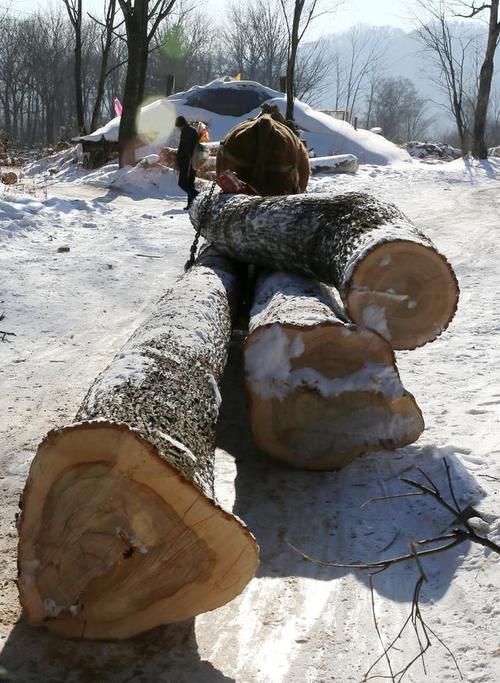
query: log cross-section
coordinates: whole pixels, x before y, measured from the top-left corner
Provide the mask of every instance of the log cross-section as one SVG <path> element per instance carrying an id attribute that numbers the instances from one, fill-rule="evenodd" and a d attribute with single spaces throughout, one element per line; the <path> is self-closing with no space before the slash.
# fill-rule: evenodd
<path id="1" fill-rule="evenodd" d="M 252 434 L 257 445 L 272 457 L 299 468 L 318 470 L 340 468 L 362 453 L 407 445 L 419 438 L 424 426 L 422 415 L 413 396 L 404 389 L 396 368 L 394 354 L 389 344 L 376 332 L 347 323 L 330 288 L 309 279 L 281 272 L 258 277 L 244 353 L 246 386 L 249 400 L 249 415 Z"/>
<path id="2" fill-rule="evenodd" d="M 218 385 L 225 366 L 231 331 L 231 307 L 238 297 L 238 282 L 230 260 L 213 252 L 202 255 L 192 269 L 180 277 L 89 390 L 73 424 L 50 432 L 38 448 L 22 498 L 22 511 L 19 518 L 18 587 L 25 616 L 31 624 L 42 625 L 65 637 L 102 639 L 125 638 L 158 625 L 178 621 L 222 605 L 238 594 L 252 577 L 258 562 L 257 546 L 247 527 L 215 501 L 213 476 L 216 423 L 220 402 Z"/>
<path id="3" fill-rule="evenodd" d="M 396 206 L 382 202 L 368 194 L 352 192 L 339 195 L 319 194 L 267 197 L 219 194 L 211 201 L 206 219 L 199 225 L 200 210 L 208 200 L 206 194 L 199 196 L 190 213 L 193 224 L 213 244 L 224 253 L 237 259 L 275 270 L 282 270 L 306 276 L 336 286 L 339 290 L 348 316 L 353 322 L 375 329 L 389 340 L 394 349 L 412 349 L 433 340 L 446 329 L 456 310 L 458 299 L 458 284 L 452 268 L 445 258 Z"/>

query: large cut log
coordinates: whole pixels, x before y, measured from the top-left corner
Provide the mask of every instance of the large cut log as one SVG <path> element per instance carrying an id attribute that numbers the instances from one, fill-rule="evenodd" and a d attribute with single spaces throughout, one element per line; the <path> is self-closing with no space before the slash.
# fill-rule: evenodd
<path id="1" fill-rule="evenodd" d="M 375 332 L 346 323 L 338 308 L 331 288 L 300 276 L 279 272 L 258 278 L 244 353 L 245 373 L 251 429 L 256 444 L 271 456 L 294 466 L 307 469 L 334 469 L 344 466 L 362 453 L 400 447 L 416 441 L 424 427 L 423 418 L 413 396 L 403 389 L 396 367 L 394 354 L 388 342 Z"/>
<path id="2" fill-rule="evenodd" d="M 160 300 L 148 320 L 138 329 L 104 372 L 94 382 L 76 415 L 76 423 L 50 432 L 39 446 L 24 490 L 19 521 L 18 582 L 20 598 L 27 620 L 67 637 L 99 639 L 126 638 L 161 624 L 179 621 L 226 603 L 239 593 L 254 574 L 259 560 L 255 540 L 242 522 L 220 506 L 214 496 L 214 435 L 220 400 L 218 385 L 225 365 L 231 330 L 231 304 L 238 296 L 237 278 L 229 260 L 213 253 L 205 254 Z"/>
<path id="3" fill-rule="evenodd" d="M 445 258 L 395 205 L 382 202 L 367 194 L 353 192 L 340 195 L 320 194 L 279 197 L 264 197 L 217 194 L 211 202 L 206 217 L 198 224 L 208 201 L 207 194 L 200 195 L 189 213 L 195 228 L 221 251 L 239 260 L 257 264 L 274 270 L 281 269 L 332 284 L 338 288 L 348 316 L 355 323 L 375 329 L 389 340 L 394 349 L 411 349 L 433 340 L 446 329 L 455 312 L 458 299 L 458 284 L 452 268 Z"/>

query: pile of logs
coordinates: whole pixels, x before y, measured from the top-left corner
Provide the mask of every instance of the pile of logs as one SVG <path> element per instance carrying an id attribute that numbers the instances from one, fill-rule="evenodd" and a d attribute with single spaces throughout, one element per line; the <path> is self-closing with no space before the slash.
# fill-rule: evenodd
<path id="1" fill-rule="evenodd" d="M 254 575 L 258 564 L 258 546 L 244 523 L 219 505 L 214 494 L 215 429 L 221 398 L 219 391 L 239 296 L 240 261 L 259 265 L 243 356 L 251 429 L 258 447 L 273 457 L 305 469 L 335 469 L 364 452 L 398 447 L 415 441 L 424 428 L 421 410 L 400 381 L 393 349 L 412 349 L 436 338 L 447 326 L 457 306 L 458 288 L 451 266 L 397 208 L 360 193 L 267 197 L 202 193 L 194 203 L 190 214 L 193 224 L 212 244 L 158 302 L 153 312 L 91 386 L 72 424 L 50 432 L 38 447 L 22 497 L 18 526 L 18 590 L 26 619 L 65 637 L 99 639 L 126 638 L 159 625 L 182 620 L 219 606 L 234 598 Z"/>
<path id="2" fill-rule="evenodd" d="M 452 320 L 458 301 L 458 282 L 447 260 L 421 232 L 394 206 L 362 193 L 348 193 L 341 195 L 301 195 L 274 197 L 217 194 L 211 202 L 201 194 L 190 213 L 194 225 L 215 248 L 236 260 L 255 264 L 263 268 L 257 280 L 244 355 L 250 422 L 255 441 L 263 451 L 294 466 L 311 469 L 332 469 L 341 467 L 363 452 L 400 447 L 416 440 L 424 428 L 422 415 L 412 395 L 405 391 L 396 368 L 394 349 L 413 349 L 437 338 Z"/>

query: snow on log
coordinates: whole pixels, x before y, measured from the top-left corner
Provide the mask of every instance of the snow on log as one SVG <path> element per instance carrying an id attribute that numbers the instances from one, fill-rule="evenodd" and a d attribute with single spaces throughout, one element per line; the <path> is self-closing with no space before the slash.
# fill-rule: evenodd
<path id="1" fill-rule="evenodd" d="M 332 284 L 338 288 L 348 316 L 354 322 L 376 330 L 390 341 L 394 349 L 412 349 L 433 340 L 446 329 L 455 312 L 459 293 L 457 280 L 448 261 L 398 208 L 364 193 L 351 192 L 339 195 L 317 194 L 276 197 L 218 194 L 213 198 L 200 232 L 222 252 L 237 259 L 275 270 L 281 269 Z M 205 192 L 194 203 L 190 213 L 193 224 L 197 228 L 201 209 L 208 200 Z"/>
<path id="2" fill-rule="evenodd" d="M 359 162 L 356 156 L 351 154 L 344 154 L 325 157 L 317 157 L 309 159 L 311 174 L 315 174 L 324 173 L 328 174 L 343 173 L 356 173 L 359 167 Z"/>
<path id="3" fill-rule="evenodd" d="M 340 468 L 364 452 L 402 447 L 418 439 L 424 427 L 422 415 L 413 396 L 404 390 L 397 371 L 393 352 L 388 342 L 375 332 L 346 323 L 338 309 L 331 289 L 312 280 L 281 272 L 258 278 L 253 306 L 250 315 L 249 332 L 244 351 L 245 374 L 252 434 L 257 445 L 271 456 L 297 467 L 318 470 Z"/>
<path id="4" fill-rule="evenodd" d="M 176 622 L 217 607 L 236 597 L 254 574 L 259 560 L 255 539 L 239 520 L 221 507 L 214 498 L 214 458 L 215 426 L 221 401 L 218 386 L 225 365 L 231 332 L 231 308 L 238 295 L 238 283 L 230 261 L 210 250 L 159 300 L 151 316 L 132 336 L 105 371 L 93 383 L 78 412 L 74 424 L 50 432 L 38 448 L 21 501 L 22 512 L 19 519 L 18 588 L 25 616 L 32 625 L 43 625 L 65 637 L 97 639 L 123 639 L 165 623 Z"/>

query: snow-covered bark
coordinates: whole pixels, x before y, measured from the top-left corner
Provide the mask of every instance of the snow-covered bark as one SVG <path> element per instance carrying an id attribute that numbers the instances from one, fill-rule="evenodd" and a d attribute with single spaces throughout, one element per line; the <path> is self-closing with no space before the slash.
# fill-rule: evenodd
<path id="1" fill-rule="evenodd" d="M 278 272 L 258 278 L 245 349 L 245 375 L 249 398 L 249 413 L 252 432 L 257 445 L 272 456 L 295 466 L 310 469 L 333 469 L 343 466 L 362 453 L 375 450 L 396 448 L 415 441 L 420 435 L 424 427 L 421 413 L 412 395 L 404 390 L 396 368 L 394 354 L 389 344 L 378 333 L 346 323 L 331 288 L 300 276 Z"/>
<path id="2" fill-rule="evenodd" d="M 311 158 L 310 161 L 310 166 L 311 174 L 328 173 L 356 173 L 359 167 L 359 162 L 356 156 L 352 154 L 344 154 L 339 155 Z"/>
<path id="3" fill-rule="evenodd" d="M 281 269 L 313 278 L 338 287 L 348 315 L 354 322 L 372 327 L 388 338 L 395 349 L 414 348 L 434 339 L 447 327 L 455 312 L 458 298 L 458 285 L 450 265 L 423 233 L 393 204 L 385 203 L 365 193 L 351 192 L 340 195 L 299 195 L 280 197 L 264 197 L 219 194 L 208 204 L 207 195 L 201 195 L 192 207 L 190 215 L 195 228 L 221 251 L 237 259 L 273 269 Z"/>
<path id="4" fill-rule="evenodd" d="M 239 593 L 253 575 L 258 561 L 255 541 L 244 525 L 215 501 L 213 486 L 215 428 L 220 402 L 218 383 L 224 370 L 231 331 L 231 309 L 238 297 L 238 284 L 232 262 L 210 250 L 159 300 L 151 316 L 144 322 L 91 387 L 72 425 L 50 432 L 38 449 L 23 495 L 19 531 L 19 593 L 29 623 L 42 623 L 63 636 L 85 638 L 125 638 L 163 623 L 178 621 L 223 604 Z"/>
<path id="5" fill-rule="evenodd" d="M 231 330 L 232 307 L 237 307 L 239 290 L 236 274 L 231 261 L 212 251 L 200 257 L 196 265 L 180 277 L 176 284 L 158 301 L 153 312 L 120 351 L 110 365 L 96 380 L 87 394 L 75 418 L 77 422 L 100 420 L 124 424 L 137 431 L 157 448 L 159 454 L 202 490 L 205 495 L 213 497 L 213 472 L 214 430 L 221 400 L 218 385 L 225 367 Z"/>

